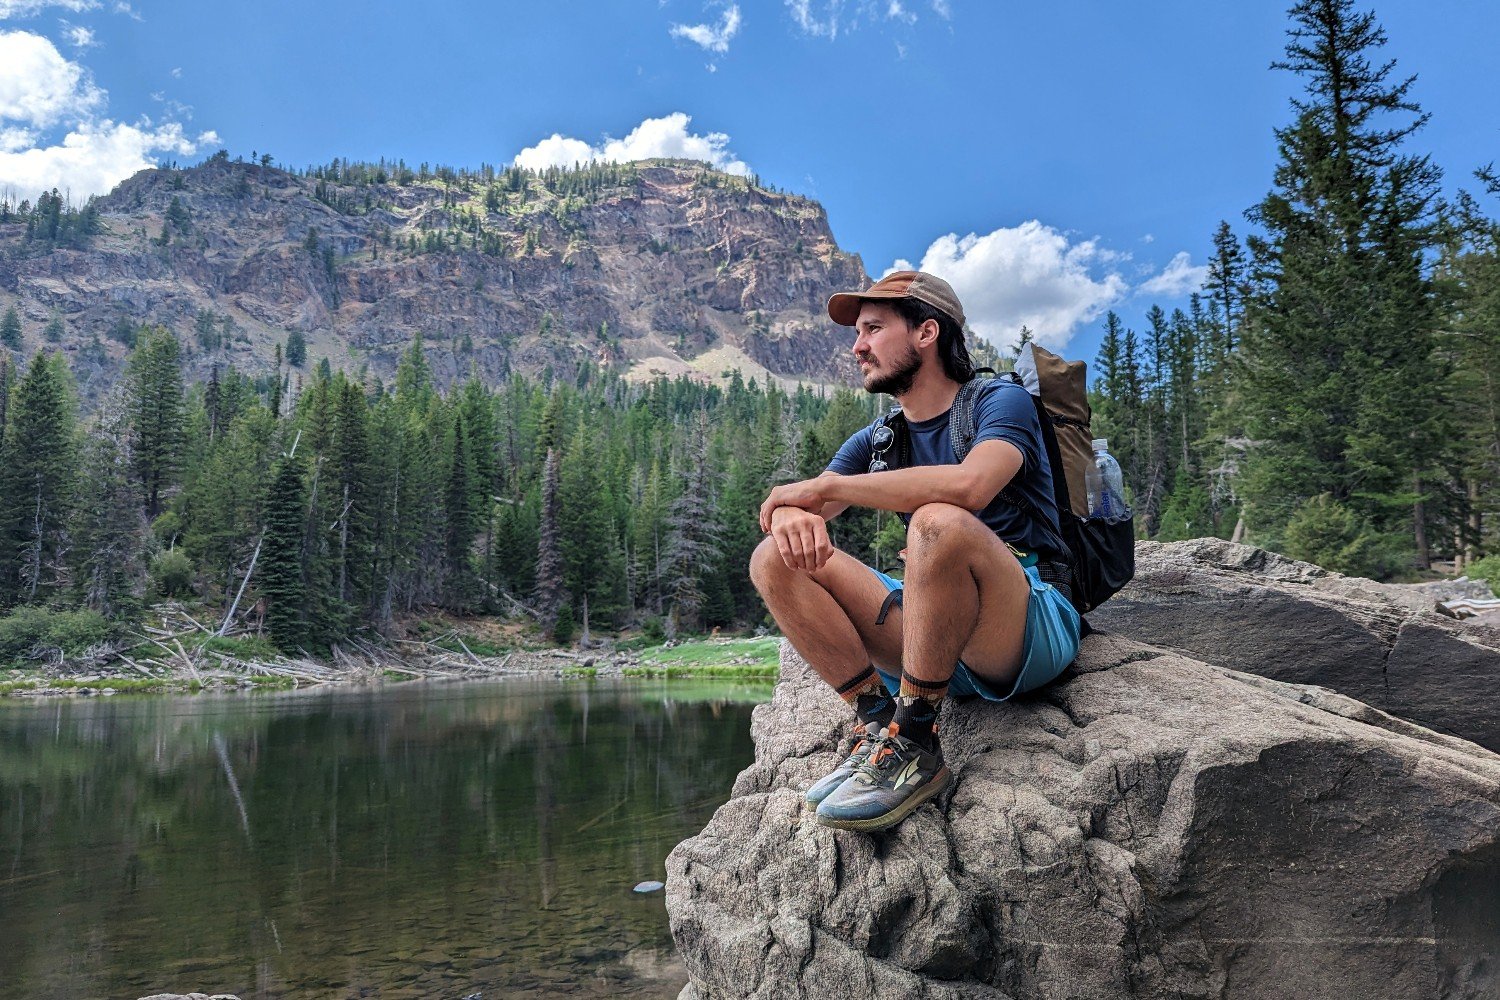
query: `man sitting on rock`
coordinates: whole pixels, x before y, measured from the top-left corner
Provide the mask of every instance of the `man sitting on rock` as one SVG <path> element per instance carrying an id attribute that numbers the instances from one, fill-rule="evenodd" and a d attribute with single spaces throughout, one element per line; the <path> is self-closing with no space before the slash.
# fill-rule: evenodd
<path id="1" fill-rule="evenodd" d="M 761 528 L 769 534 L 752 555 L 751 578 L 786 638 L 857 714 L 854 747 L 839 766 L 807 791 L 821 825 L 872 832 L 892 826 L 944 788 L 950 779 L 937 738 L 937 717 L 945 693 L 1002 701 L 1050 682 L 1075 658 L 1080 620 L 1065 592 L 1067 550 L 1060 538 L 1052 481 L 1035 407 L 1026 389 L 1007 379 L 986 379 L 976 387 L 973 445 L 960 465 L 949 438 L 949 413 L 961 385 L 975 376 L 964 340 L 962 307 L 949 283 L 923 271 L 891 273 L 862 292 L 838 292 L 828 302 L 833 321 L 857 329 L 853 347 L 868 392 L 889 394 L 899 402 L 910 429 L 910 467 L 894 468 L 893 432 L 882 423 L 866 427 L 848 438 L 820 477 L 773 488 L 760 510 Z M 831 546 L 826 522 L 853 504 L 909 515 L 904 584 Z M 1016 506 L 998 496 L 1006 486 L 1025 503 Z"/>

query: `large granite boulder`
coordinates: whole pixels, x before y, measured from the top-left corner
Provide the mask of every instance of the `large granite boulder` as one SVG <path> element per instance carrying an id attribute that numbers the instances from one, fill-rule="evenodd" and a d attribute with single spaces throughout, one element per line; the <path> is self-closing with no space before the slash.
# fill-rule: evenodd
<path id="1" fill-rule="evenodd" d="M 1471 743 L 1423 729 L 1335 693 L 1223 669 L 1114 635 L 1086 639 L 1077 664 L 1057 684 L 1013 704 L 949 703 L 943 717 L 943 743 L 956 779 L 950 789 L 891 831 L 870 835 L 818 827 L 801 791 L 832 766 L 849 712 L 788 648 L 774 698 L 752 716 L 756 758 L 703 832 L 679 845 L 668 858 L 667 900 L 672 930 L 691 977 L 682 998 L 756 997 L 1071 998 L 1475 998 L 1500 996 L 1500 757 Z"/>
<path id="2" fill-rule="evenodd" d="M 1333 573 L 1256 548 L 1211 538 L 1167 544 L 1144 542 L 1137 546 L 1137 573 L 1130 586 L 1088 616 L 1095 628 L 1182 652 L 1211 663 L 1280 680 L 1324 686 L 1411 721 L 1500 750 L 1500 628 L 1446 618 L 1435 610 L 1440 595 L 1423 586 L 1385 585 Z"/>

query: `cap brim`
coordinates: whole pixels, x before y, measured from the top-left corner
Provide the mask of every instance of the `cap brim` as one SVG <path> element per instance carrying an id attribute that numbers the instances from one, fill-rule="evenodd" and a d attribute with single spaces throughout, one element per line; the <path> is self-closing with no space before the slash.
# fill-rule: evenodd
<path id="1" fill-rule="evenodd" d="M 842 326 L 852 327 L 856 325 L 861 308 L 865 302 L 873 300 L 887 300 L 907 298 L 910 294 L 906 291 L 872 289 L 864 292 L 843 292 L 834 294 L 828 301 L 827 309 L 829 317 L 836 323 Z"/>

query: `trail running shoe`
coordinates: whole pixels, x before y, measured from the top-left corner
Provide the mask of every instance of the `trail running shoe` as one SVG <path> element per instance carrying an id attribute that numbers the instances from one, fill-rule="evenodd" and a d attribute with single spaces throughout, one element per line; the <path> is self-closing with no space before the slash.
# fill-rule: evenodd
<path id="1" fill-rule="evenodd" d="M 806 801 L 813 806 L 818 804 L 847 780 L 868 757 L 874 742 L 878 739 L 880 728 L 876 723 L 863 724 L 855 723 L 853 731 L 855 740 L 851 751 L 842 763 L 826 776 L 814 783 L 805 793 Z"/>
<path id="2" fill-rule="evenodd" d="M 947 786 L 951 776 L 942 759 L 940 748 L 934 745 L 933 752 L 899 736 L 899 727 L 893 722 L 870 744 L 868 758 L 856 766 L 852 775 L 818 805 L 817 814 L 819 824 L 835 828 L 872 832 L 892 827 Z"/>

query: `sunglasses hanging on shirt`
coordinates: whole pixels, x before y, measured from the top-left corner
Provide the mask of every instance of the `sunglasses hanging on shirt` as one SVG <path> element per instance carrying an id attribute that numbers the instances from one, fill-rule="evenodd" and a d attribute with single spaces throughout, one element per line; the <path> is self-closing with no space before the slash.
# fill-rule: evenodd
<path id="1" fill-rule="evenodd" d="M 873 428 L 871 435 L 872 455 L 867 471 L 871 473 L 888 470 L 889 466 L 885 460 L 885 456 L 890 450 L 895 440 L 895 434 L 891 427 L 884 423 L 880 423 Z"/>

